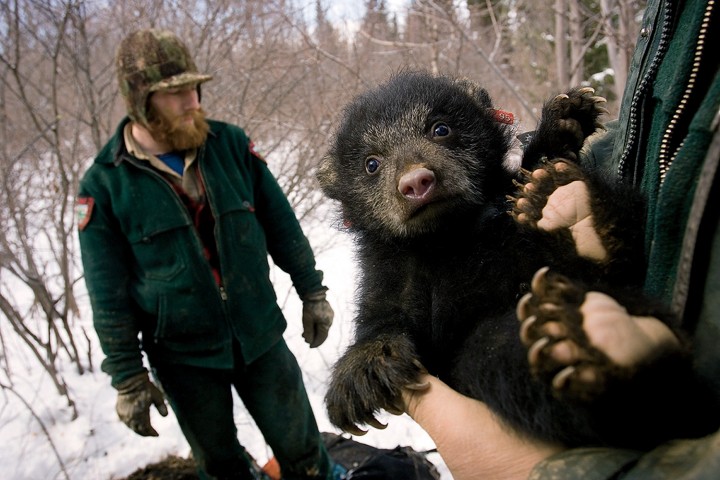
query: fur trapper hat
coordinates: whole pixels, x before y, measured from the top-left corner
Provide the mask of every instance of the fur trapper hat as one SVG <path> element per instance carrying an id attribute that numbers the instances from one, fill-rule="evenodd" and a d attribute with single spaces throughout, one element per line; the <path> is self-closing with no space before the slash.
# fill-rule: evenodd
<path id="1" fill-rule="evenodd" d="M 179 87 L 194 84 L 198 86 L 202 83 L 212 79 L 212 75 L 200 74 L 185 44 L 172 32 L 153 29 L 147 29 L 134 32 L 125 38 L 118 47 L 116 58 L 116 66 L 120 91 L 125 100 L 129 117 L 140 124 L 147 126 L 147 102 L 151 93 L 159 90 Z"/>

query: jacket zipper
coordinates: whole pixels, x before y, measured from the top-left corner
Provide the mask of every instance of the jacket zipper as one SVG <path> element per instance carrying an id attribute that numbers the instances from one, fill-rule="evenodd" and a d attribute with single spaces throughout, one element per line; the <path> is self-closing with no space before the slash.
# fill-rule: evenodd
<path id="1" fill-rule="evenodd" d="M 213 233 L 215 240 L 215 247 L 217 251 L 218 259 L 222 258 L 220 245 L 216 238 L 218 238 L 217 231 L 219 223 L 217 213 L 214 208 L 211 199 L 212 195 L 209 186 L 204 180 L 205 175 L 203 169 L 201 159 L 204 155 L 205 146 L 203 145 L 198 150 L 196 159 L 198 176 L 199 181 L 202 183 L 207 200 L 207 205 L 210 209 L 215 222 Z M 226 291 L 224 288 L 224 282 L 222 268 L 219 266 L 220 285 L 218 285 L 221 299 L 225 302 L 228 298 Z"/>
<path id="2" fill-rule="evenodd" d="M 131 156 L 124 155 L 124 158 L 131 164 L 142 170 L 146 171 L 157 178 L 171 190 L 173 197 L 185 216 L 187 217 L 191 225 L 194 225 L 193 221 L 185 207 L 180 200 L 177 193 L 167 179 L 151 168 L 133 160 Z M 228 297 L 223 285 L 218 285 L 218 289 L 220 297 L 223 301 L 223 305 L 227 301 Z M 203 244 L 195 228 L 193 228 L 193 232 L 199 245 Z M 208 204 L 212 210 L 211 202 L 208 199 Z M 207 188 L 205 191 L 209 198 L 209 194 Z M 200 150 L 197 155 L 200 156 Z M 218 247 L 218 256 L 219 254 L 219 245 Z M 214 210 L 212 215 L 215 215 Z"/>
<path id="3" fill-rule="evenodd" d="M 701 61 L 705 46 L 705 38 L 709 28 L 710 19 L 714 6 L 715 0 L 708 0 L 695 49 L 693 59 L 692 67 L 687 85 L 679 103 L 662 138 L 659 155 L 660 173 L 660 186 L 664 182 L 667 172 L 684 143 L 684 138 L 674 151 L 670 151 L 672 139 L 679 121 L 682 116 L 685 112 L 687 104 L 692 94 L 695 87 Z"/>
<path id="4" fill-rule="evenodd" d="M 638 112 L 641 99 L 644 98 L 650 86 L 650 82 L 654 77 L 656 72 L 668 46 L 674 7 L 673 9 L 672 1 L 668 0 L 665 6 L 663 22 L 661 30 L 661 37 L 658 46 L 651 64 L 641 81 L 633 96 L 630 107 L 628 135 L 627 141 L 619 162 L 617 172 L 620 178 L 624 178 L 626 165 L 628 159 L 637 139 L 639 125 L 638 124 Z"/>

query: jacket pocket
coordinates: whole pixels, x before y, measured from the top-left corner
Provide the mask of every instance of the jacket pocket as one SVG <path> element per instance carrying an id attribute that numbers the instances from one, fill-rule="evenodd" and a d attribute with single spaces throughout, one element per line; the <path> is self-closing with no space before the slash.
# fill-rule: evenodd
<path id="1" fill-rule="evenodd" d="M 140 232 L 128 236 L 136 262 L 136 273 L 138 277 L 153 280 L 169 281 L 174 279 L 187 268 L 185 261 L 187 249 L 196 248 L 191 242 L 187 241 L 189 228 L 184 226 L 179 228 Z"/>
<path id="2" fill-rule="evenodd" d="M 260 254 L 266 254 L 266 241 L 263 228 L 260 223 L 256 215 L 254 207 L 247 201 L 243 201 L 242 203 L 231 208 L 227 208 L 218 215 L 217 221 L 223 233 L 222 238 L 227 240 L 232 245 L 256 250 Z"/>
<path id="3" fill-rule="evenodd" d="M 221 343 L 228 335 L 222 314 L 218 309 L 207 303 L 199 292 L 195 291 L 182 295 L 160 295 L 158 299 L 158 313 L 156 330 L 153 335 L 156 343 L 175 351 L 198 351 L 212 348 Z"/>

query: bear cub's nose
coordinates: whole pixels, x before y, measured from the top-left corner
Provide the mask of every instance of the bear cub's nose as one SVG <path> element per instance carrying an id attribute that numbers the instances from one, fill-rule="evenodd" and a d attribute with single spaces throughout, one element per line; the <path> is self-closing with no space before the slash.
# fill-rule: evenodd
<path id="1" fill-rule="evenodd" d="M 403 175 L 400 179 L 398 185 L 398 189 L 401 194 L 411 200 L 417 200 L 422 199 L 430 195 L 436 183 L 436 178 L 434 173 L 430 170 L 421 166 Z"/>

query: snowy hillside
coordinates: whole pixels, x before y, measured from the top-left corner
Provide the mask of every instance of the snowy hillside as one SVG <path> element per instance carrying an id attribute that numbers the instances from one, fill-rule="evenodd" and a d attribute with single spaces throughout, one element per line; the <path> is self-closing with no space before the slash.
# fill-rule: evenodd
<path id="1" fill-rule="evenodd" d="M 189 456 L 189 449 L 171 412 L 168 417 L 162 418 L 153 410 L 152 423 L 161 436 L 147 439 L 136 435 L 118 420 L 115 411 L 115 392 L 110 386 L 108 376 L 98 370 L 102 357 L 87 313 L 83 317 L 86 329 L 91 334 L 95 372 L 78 375 L 69 369 L 62 373 L 81 416 L 73 420 L 71 410 L 28 355 L 23 350 L 13 335 L 4 337 L 5 346 L 12 355 L 6 355 L 16 380 L 13 388 L 20 396 L 7 389 L 0 390 L 0 477 L 4 480 L 106 480 L 124 477 L 141 467 L 172 454 L 184 457 Z M 329 299 L 336 313 L 335 321 L 327 341 L 319 349 L 309 350 L 301 337 L 301 303 L 290 286 L 289 278 L 281 271 L 275 268 L 273 280 L 290 326 L 284 336 L 304 372 L 306 384 L 321 431 L 336 432 L 327 419 L 323 402 L 329 368 L 352 338 L 352 318 L 355 271 L 350 241 L 341 237 L 335 248 L 318 254 L 319 269 L 324 270 Z M 425 432 L 406 415 L 396 416 L 387 415 L 379 419 L 389 427 L 384 431 L 374 430 L 355 440 L 385 448 L 408 444 L 418 450 L 432 449 L 434 445 Z M 271 455 L 253 422 L 238 401 L 236 416 L 240 441 L 262 465 Z M 429 458 L 438 465 L 444 479 L 452 478 L 436 453 Z"/>

